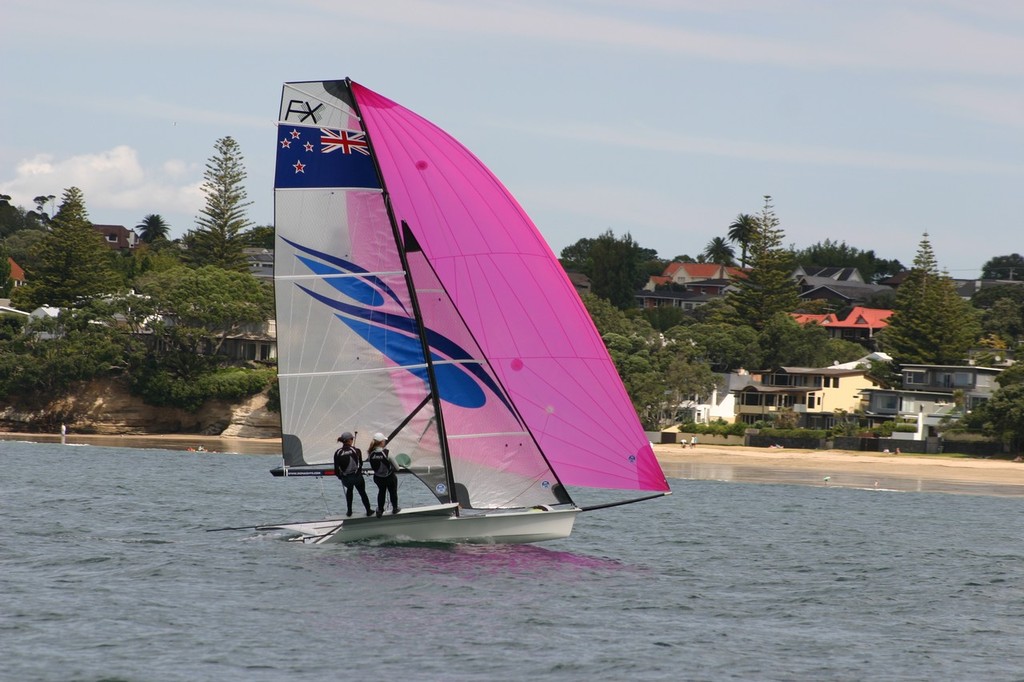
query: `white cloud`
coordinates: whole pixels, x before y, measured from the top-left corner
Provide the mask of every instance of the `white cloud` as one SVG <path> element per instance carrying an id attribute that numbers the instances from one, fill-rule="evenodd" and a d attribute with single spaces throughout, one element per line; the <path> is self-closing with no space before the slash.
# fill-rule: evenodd
<path id="1" fill-rule="evenodd" d="M 77 155 L 63 158 L 42 154 L 23 160 L 16 165 L 15 178 L 0 183 L 0 192 L 11 195 L 14 204 L 28 208 L 34 206 L 33 197 L 54 194 L 59 197 L 64 189 L 74 186 L 83 190 L 87 209 L 97 222 L 108 222 L 100 217 L 109 212 L 136 214 L 139 219 L 148 213 L 178 213 L 193 216 L 203 204 L 204 198 L 201 192 L 201 166 L 172 159 L 152 168 L 141 164 L 135 149 L 122 145 L 99 153 Z"/>

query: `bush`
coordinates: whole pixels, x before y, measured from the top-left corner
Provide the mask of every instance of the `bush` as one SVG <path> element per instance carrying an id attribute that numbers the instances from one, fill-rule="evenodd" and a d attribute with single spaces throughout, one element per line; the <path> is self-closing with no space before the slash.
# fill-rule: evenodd
<path id="1" fill-rule="evenodd" d="M 696 423 L 692 422 L 679 425 L 679 431 L 684 432 L 720 436 L 728 436 L 732 435 L 743 436 L 748 426 L 742 423 L 729 423 L 719 419 L 714 422 L 708 423 Z"/>
<path id="2" fill-rule="evenodd" d="M 274 369 L 262 369 L 228 368 L 200 376 L 198 380 L 188 380 L 173 376 L 169 372 L 151 369 L 136 377 L 132 389 L 148 404 L 160 407 L 176 407 L 192 412 L 198 411 L 207 400 L 214 399 L 233 401 L 258 393 L 267 387 L 274 377 Z"/>

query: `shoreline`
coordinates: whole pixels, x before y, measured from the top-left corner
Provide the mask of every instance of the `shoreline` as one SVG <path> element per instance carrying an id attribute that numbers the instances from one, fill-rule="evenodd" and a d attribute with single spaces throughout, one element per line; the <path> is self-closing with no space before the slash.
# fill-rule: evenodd
<path id="1" fill-rule="evenodd" d="M 943 492 L 1024 497 L 1024 463 L 1007 460 L 932 455 L 888 454 L 833 450 L 780 449 L 739 446 L 699 446 L 693 449 L 676 444 L 656 444 L 653 449 L 668 478 L 807 485 L 907 492 Z"/>
<path id="2" fill-rule="evenodd" d="M 928 455 L 888 454 L 833 450 L 780 449 L 737 446 L 700 445 L 696 448 L 683 447 L 679 444 L 654 444 L 654 451 L 667 477 L 677 479 L 789 484 L 902 491 L 945 492 L 997 495 L 1024 496 L 1024 463 L 1007 460 Z M 145 448 L 280 456 L 281 448 L 279 438 L 243 438 L 178 434 L 115 435 L 68 433 L 65 438 L 67 445 L 98 445 L 110 447 Z M 61 443 L 61 434 L 0 432 L 0 441 L 24 441 L 42 443 Z"/>

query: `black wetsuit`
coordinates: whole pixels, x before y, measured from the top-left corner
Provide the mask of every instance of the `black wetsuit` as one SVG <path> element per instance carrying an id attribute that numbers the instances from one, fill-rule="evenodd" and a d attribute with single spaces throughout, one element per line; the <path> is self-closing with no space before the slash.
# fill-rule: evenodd
<path id="1" fill-rule="evenodd" d="M 390 498 L 393 515 L 399 512 L 397 489 L 398 488 L 397 467 L 391 458 L 387 449 L 370 452 L 369 462 L 374 472 L 374 481 L 378 487 L 377 504 L 377 517 L 382 516 L 386 498 Z"/>
<path id="2" fill-rule="evenodd" d="M 347 511 L 347 515 L 352 515 L 353 487 L 358 491 L 368 515 L 372 513 L 370 503 L 366 492 L 364 478 L 361 470 L 363 461 L 361 450 L 352 446 L 346 445 L 334 452 L 334 467 L 336 476 L 343 482 Z"/>

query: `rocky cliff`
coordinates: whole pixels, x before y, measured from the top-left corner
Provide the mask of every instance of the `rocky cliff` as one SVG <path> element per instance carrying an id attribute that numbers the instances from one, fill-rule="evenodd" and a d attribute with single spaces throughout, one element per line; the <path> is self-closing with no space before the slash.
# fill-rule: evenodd
<path id="1" fill-rule="evenodd" d="M 264 392 L 239 403 L 209 401 L 195 414 L 176 408 L 163 408 L 146 405 L 137 397 L 130 395 L 118 382 L 98 381 L 90 383 L 76 393 L 54 401 L 38 410 L 23 410 L 15 404 L 0 403 L 0 430 L 29 432 L 56 431 L 62 422 L 78 433 L 117 435 L 173 434 L 177 433 L 246 438 L 280 438 L 280 415 L 266 410 L 267 396 Z"/>

